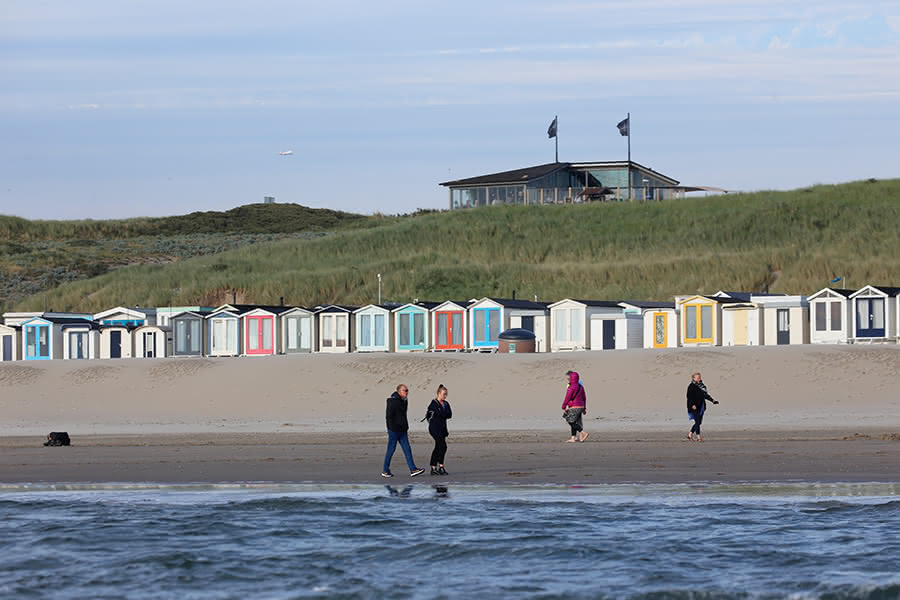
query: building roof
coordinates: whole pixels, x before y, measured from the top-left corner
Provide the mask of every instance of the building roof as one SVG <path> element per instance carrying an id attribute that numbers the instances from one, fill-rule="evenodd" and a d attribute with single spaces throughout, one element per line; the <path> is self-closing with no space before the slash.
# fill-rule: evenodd
<path id="1" fill-rule="evenodd" d="M 877 285 L 872 285 L 871 287 L 875 288 L 881 291 L 890 296 L 895 296 L 900 294 L 900 287 L 893 287 Z"/>
<path id="2" fill-rule="evenodd" d="M 330 305 L 319 305 L 310 310 L 316 313 L 351 313 L 360 308 L 356 306 L 346 305 L 328 304 Z"/>
<path id="3" fill-rule="evenodd" d="M 661 309 L 666 308 L 675 309 L 675 302 L 651 301 L 641 301 L 627 300 L 622 302 L 622 304 L 628 304 L 628 305 L 643 309 Z"/>
<path id="4" fill-rule="evenodd" d="M 499 304 L 505 308 L 514 309 L 537 310 L 546 310 L 549 305 L 549 303 L 528 301 L 528 300 L 487 297 L 487 299 Z"/>
<path id="5" fill-rule="evenodd" d="M 537 179 L 564 168 L 570 167 L 570 163 L 548 163 L 546 164 L 501 172 L 480 176 L 457 180 L 440 183 L 440 185 L 451 187 L 466 185 L 516 184 L 520 184 L 525 183 L 531 180 Z"/>
<path id="6" fill-rule="evenodd" d="M 633 169 L 650 174 L 669 183 L 673 186 L 677 186 L 679 182 L 652 169 L 633 161 L 596 161 L 594 162 L 556 162 L 484 175 L 439 183 L 441 186 L 452 187 L 486 185 L 521 184 L 543 177 L 562 169 L 574 169 L 578 170 L 595 169 L 626 168 L 630 165 Z"/>

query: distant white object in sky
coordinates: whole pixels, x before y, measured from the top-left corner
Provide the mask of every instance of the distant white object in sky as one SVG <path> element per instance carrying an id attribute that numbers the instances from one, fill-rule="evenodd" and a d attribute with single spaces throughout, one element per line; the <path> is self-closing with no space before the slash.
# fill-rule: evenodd
<path id="1" fill-rule="evenodd" d="M 280 150 L 279 155 L 284 156 L 288 156 L 293 154 L 293 151 L 291 150 L 287 150 L 285 151 L 281 151 Z"/>

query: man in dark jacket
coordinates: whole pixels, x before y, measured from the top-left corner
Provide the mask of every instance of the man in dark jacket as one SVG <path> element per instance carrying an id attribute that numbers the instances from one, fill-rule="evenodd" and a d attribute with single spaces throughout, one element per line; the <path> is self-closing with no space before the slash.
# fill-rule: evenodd
<path id="1" fill-rule="evenodd" d="M 390 464 L 398 442 L 404 453 L 412 478 L 424 472 L 424 469 L 417 468 L 414 462 L 408 437 L 408 431 L 409 427 L 407 418 L 408 402 L 408 387 L 401 383 L 386 401 L 386 423 L 388 435 L 388 441 L 382 476 L 386 477 L 394 477 L 390 470 Z"/>
<path id="2" fill-rule="evenodd" d="M 701 374 L 698 372 L 692 373 L 692 380 L 688 387 L 686 394 L 689 419 L 693 420 L 694 424 L 688 435 L 688 441 L 694 441 L 693 434 L 696 433 L 697 437 L 697 441 L 702 442 L 703 440 L 700 430 L 701 423 L 706 409 L 706 401 L 708 400 L 714 404 L 720 403 L 712 398 L 702 380 Z"/>

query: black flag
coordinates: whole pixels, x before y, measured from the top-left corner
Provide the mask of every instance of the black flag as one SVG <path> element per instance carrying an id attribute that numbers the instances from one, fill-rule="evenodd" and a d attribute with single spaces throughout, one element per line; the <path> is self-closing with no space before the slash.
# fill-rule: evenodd
<path id="1" fill-rule="evenodd" d="M 617 123 L 617 127 L 621 136 L 629 136 L 629 117 Z"/>
<path id="2" fill-rule="evenodd" d="M 548 138 L 553 138 L 557 137 L 557 116 L 551 123 L 547 131 L 548 135 Z"/>

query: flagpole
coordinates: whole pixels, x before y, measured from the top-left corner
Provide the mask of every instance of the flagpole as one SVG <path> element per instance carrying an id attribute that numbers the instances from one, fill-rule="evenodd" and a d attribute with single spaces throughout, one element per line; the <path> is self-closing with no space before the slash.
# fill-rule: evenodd
<path id="1" fill-rule="evenodd" d="M 555 124 L 556 122 L 556 132 L 555 130 L 556 135 L 554 136 L 555 142 L 555 163 L 558 163 L 558 115 L 556 115 L 554 121 Z"/>
<path id="2" fill-rule="evenodd" d="M 627 125 L 627 129 L 628 137 L 627 135 L 628 151 L 628 164 L 627 168 L 629 188 L 629 202 L 633 202 L 633 196 L 631 176 L 631 143 L 630 145 L 631 137 L 631 130 L 630 113 L 628 111 L 626 121 Z"/>

